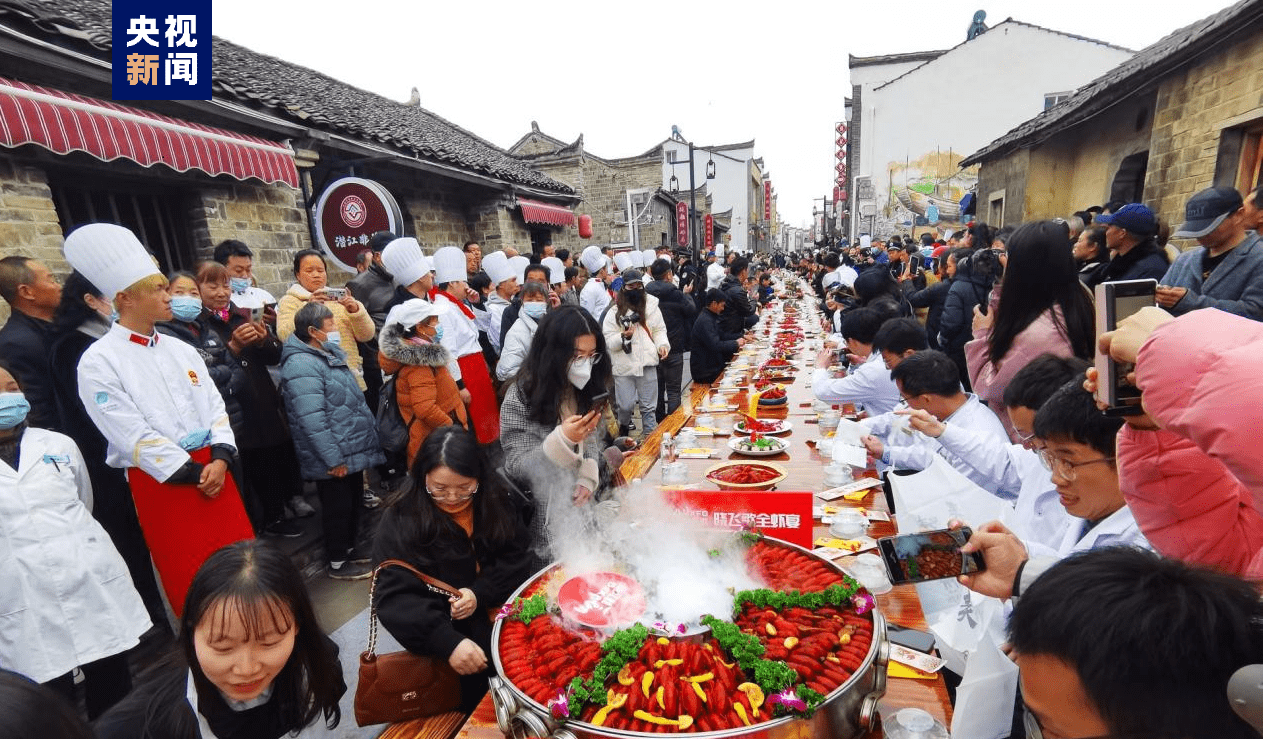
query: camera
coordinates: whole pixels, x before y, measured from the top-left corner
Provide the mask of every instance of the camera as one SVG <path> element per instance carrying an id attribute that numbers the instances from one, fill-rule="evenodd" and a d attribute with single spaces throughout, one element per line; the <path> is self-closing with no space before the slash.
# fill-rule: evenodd
<path id="1" fill-rule="evenodd" d="M 641 315 L 634 311 L 630 311 L 618 317 L 619 322 L 625 331 L 626 330 L 641 322 Z"/>

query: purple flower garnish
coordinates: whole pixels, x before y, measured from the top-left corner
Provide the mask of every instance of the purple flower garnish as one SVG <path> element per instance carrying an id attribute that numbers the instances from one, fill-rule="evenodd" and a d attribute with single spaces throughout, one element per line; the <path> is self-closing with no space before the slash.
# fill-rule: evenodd
<path id="1" fill-rule="evenodd" d="M 498 612 L 496 616 L 496 620 L 502 620 L 512 616 L 521 611 L 521 601 L 516 601 L 512 603 L 506 603 Z"/>
<path id="2" fill-rule="evenodd" d="M 557 720 L 564 720 L 570 718 L 569 697 L 569 692 L 565 690 L 561 690 L 555 698 L 551 699 L 547 702 L 547 706 L 553 718 Z"/>
<path id="3" fill-rule="evenodd" d="M 853 597 L 852 601 L 855 607 L 857 614 L 864 614 L 875 607 L 875 599 L 871 594 L 863 593 Z"/>
<path id="4" fill-rule="evenodd" d="M 779 704 L 790 710 L 798 711 L 802 712 L 807 710 L 807 705 L 805 701 L 799 697 L 794 689 L 790 688 L 772 695 L 767 702 L 772 705 Z"/>

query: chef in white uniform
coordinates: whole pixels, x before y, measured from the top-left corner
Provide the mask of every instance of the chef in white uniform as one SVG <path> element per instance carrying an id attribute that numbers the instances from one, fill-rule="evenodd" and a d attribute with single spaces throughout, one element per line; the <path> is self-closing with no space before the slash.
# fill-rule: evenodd
<path id="1" fill-rule="evenodd" d="M 501 350 L 500 338 L 502 331 L 502 322 L 505 311 L 510 307 L 513 297 L 519 291 L 521 283 L 516 276 L 514 266 L 501 250 L 485 255 L 482 260 L 482 269 L 488 276 L 494 290 L 484 303 L 490 318 L 487 332 L 489 341 L 499 354 Z"/>
<path id="2" fill-rule="evenodd" d="M 445 307 L 439 316 L 440 342 L 456 360 L 456 371 L 453 375 L 464 401 L 468 404 L 476 436 L 480 443 L 489 443 L 499 438 L 499 409 L 490 374 L 479 343 L 479 331 L 474 312 L 463 300 L 467 287 L 466 259 L 463 251 L 454 245 L 437 249 L 434 256 L 435 280 L 438 287 L 433 303 Z"/>
<path id="3" fill-rule="evenodd" d="M 581 255 L 580 260 L 589 273 L 589 278 L 580 294 L 580 305 L 599 324 L 606 309 L 612 300 L 606 285 L 606 281 L 608 273 L 608 260 L 598 246 L 592 245 L 585 248 Z"/>

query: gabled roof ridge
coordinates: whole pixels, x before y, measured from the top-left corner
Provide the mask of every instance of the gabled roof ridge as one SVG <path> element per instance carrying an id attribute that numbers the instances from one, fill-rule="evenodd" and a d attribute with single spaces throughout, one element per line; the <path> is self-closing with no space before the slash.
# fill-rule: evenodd
<path id="1" fill-rule="evenodd" d="M 1090 119 L 1109 107 L 1096 104 L 1110 92 L 1122 89 L 1125 98 L 1159 84 L 1159 77 L 1154 75 L 1155 68 L 1167 73 L 1244 29 L 1248 24 L 1263 21 L 1263 0 L 1240 0 L 1238 2 L 1210 15 L 1178 28 L 1078 89 L 1070 98 L 1020 124 L 962 160 L 961 166 L 971 166 L 991 154 L 1004 153 L 1036 141 L 1045 130 L 1058 125 L 1062 128 L 1073 126 Z M 1132 80 L 1139 75 L 1145 75 L 1147 82 L 1137 85 Z"/>
<path id="2" fill-rule="evenodd" d="M 1136 53 L 1131 50 L 1094 39 L 1051 29 L 1017 20 L 1010 17 L 999 23 L 988 28 L 980 37 L 1010 23 L 1074 39 L 1101 45 L 1130 53 Z M 906 77 L 931 64 L 941 58 L 963 47 L 975 39 L 967 39 L 947 50 L 942 54 L 884 83 L 875 87 L 875 91 L 888 86 Z"/>

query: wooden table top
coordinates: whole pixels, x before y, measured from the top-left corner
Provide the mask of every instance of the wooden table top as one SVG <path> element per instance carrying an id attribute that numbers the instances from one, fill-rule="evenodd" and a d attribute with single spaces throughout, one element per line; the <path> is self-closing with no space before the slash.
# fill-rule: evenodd
<path id="1" fill-rule="evenodd" d="M 807 335 L 793 364 L 799 369 L 793 382 L 786 381 L 788 402 L 784 406 L 759 408 L 757 418 L 788 419 L 794 428 L 781 438 L 792 441 L 788 452 L 762 459 L 776 463 L 787 470 L 787 478 L 778 485 L 778 489 L 820 491 L 829 487 L 823 484 L 823 467 L 827 463 L 807 441 L 819 438 L 810 383 L 815 353 L 804 348 L 814 340 L 819 346 L 819 320 L 807 301 L 800 301 L 799 325 Z M 736 393 L 718 394 L 708 385 L 694 385 L 678 410 L 662 421 L 634 455 L 626 459 L 620 471 L 627 480 L 643 479 L 655 485 L 662 481 L 658 466 L 662 434 L 676 435 L 681 427 L 694 424 L 693 417 L 708 405 L 736 404 L 743 411 L 749 399 L 744 388 Z M 951 707 L 942 676 L 932 680 L 890 678 L 880 708 L 883 714 L 906 707 L 921 707 L 950 727 Z M 875 597 L 880 611 L 892 623 L 923 630 L 927 627 L 914 586 L 897 586 L 892 591 Z M 459 739 L 502 739 L 496 724 L 491 701 L 488 696 L 459 731 Z M 722 460 L 748 460 L 726 448 L 728 436 L 699 437 L 698 446 L 720 448 L 719 458 L 682 460 L 689 472 L 688 480 L 701 480 L 704 470 Z M 834 500 L 829 505 L 863 507 L 887 512 L 885 497 L 877 486 L 861 501 Z M 382 736 L 386 739 L 432 739 L 435 734 L 407 730 L 411 723 L 394 727 Z M 872 523 L 868 530 L 873 539 L 895 534 L 897 521 Z M 730 429 L 739 416 L 733 412 L 710 411 L 718 427 Z M 776 326 L 756 326 L 756 340 L 770 344 L 768 328 L 774 333 Z M 769 354 L 766 348 L 748 357 L 755 366 Z M 827 535 L 828 527 L 816 523 L 815 536 Z M 881 732 L 873 732 L 867 739 L 881 737 Z M 708 490 L 711 483 L 701 483 Z"/>

